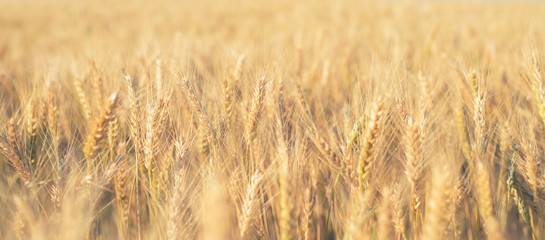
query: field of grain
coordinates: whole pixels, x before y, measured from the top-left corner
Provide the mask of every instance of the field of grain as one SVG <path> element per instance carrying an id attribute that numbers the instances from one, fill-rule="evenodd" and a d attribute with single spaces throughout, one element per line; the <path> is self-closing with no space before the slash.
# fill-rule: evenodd
<path id="1" fill-rule="evenodd" d="M 545 5 L 538 2 L 332 1 L 324 0 L 282 1 L 218 0 L 190 1 L 37 1 L 0 1 L 0 239 L 379 239 L 545 239 L 545 71 L 539 62 L 545 59 Z"/>

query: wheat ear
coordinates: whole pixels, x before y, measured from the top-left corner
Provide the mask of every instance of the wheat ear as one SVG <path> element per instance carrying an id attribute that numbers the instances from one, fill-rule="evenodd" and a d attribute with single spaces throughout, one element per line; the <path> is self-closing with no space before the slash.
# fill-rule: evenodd
<path id="1" fill-rule="evenodd" d="M 304 194 L 304 206 L 302 210 L 301 219 L 301 228 L 303 232 L 303 240 L 307 240 L 311 239 L 312 235 L 311 231 L 312 219 L 312 213 L 314 205 L 314 194 L 311 188 L 312 187 L 307 187 Z"/>
<path id="2" fill-rule="evenodd" d="M 24 182 L 25 182 L 29 181 L 31 176 L 27 161 L 25 161 L 25 160 L 21 154 L 17 151 L 17 149 L 12 146 L 7 140 L 0 136 L 0 147 L 3 151 L 7 159 L 14 168 Z"/>
<path id="3" fill-rule="evenodd" d="M 419 127 L 412 118 L 409 118 L 407 125 L 404 141 L 406 159 L 405 166 L 405 173 L 411 188 L 411 206 L 416 212 L 420 207 L 420 197 L 418 191 L 418 187 L 421 173 L 422 169 L 421 152 L 421 136 Z"/>
<path id="4" fill-rule="evenodd" d="M 361 152 L 358 169 L 359 187 L 361 192 L 366 179 L 371 169 L 371 166 L 375 158 L 374 151 L 375 143 L 380 133 L 381 129 L 381 119 L 383 112 L 382 110 L 384 102 L 381 97 L 373 104 L 373 108 L 370 115 L 368 124 L 366 129 L 366 133 Z"/>
<path id="5" fill-rule="evenodd" d="M 118 99 L 117 94 L 112 94 L 109 99 L 107 104 L 102 114 L 95 124 L 94 128 L 88 136 L 84 148 L 84 153 L 88 161 L 92 160 L 96 157 L 99 152 L 101 142 L 105 139 L 107 127 L 114 117 L 115 111 L 117 107 L 118 103 Z"/>
<path id="6" fill-rule="evenodd" d="M 259 200 L 257 195 L 258 193 L 258 188 L 263 178 L 262 173 L 256 172 L 251 178 L 251 180 L 247 190 L 246 195 L 243 201 L 242 210 L 241 214 L 239 216 L 239 230 L 240 238 L 243 239 L 247 236 L 250 227 L 253 223 L 259 208 Z"/>
<path id="7" fill-rule="evenodd" d="M 246 124 L 245 131 L 245 135 L 247 146 L 250 146 L 252 141 L 256 136 L 256 132 L 257 126 L 260 120 L 263 110 L 266 92 L 266 85 L 265 76 L 262 76 L 258 81 L 258 83 L 255 89 L 254 95 L 252 100 L 251 107 Z"/>
<path id="8" fill-rule="evenodd" d="M 541 74 L 541 64 L 537 58 L 535 52 L 530 59 L 531 76 L 530 79 L 530 87 L 534 96 L 535 101 L 538 109 L 538 113 L 542 120 L 545 126 L 545 91 Z"/>
<path id="9" fill-rule="evenodd" d="M 133 143 L 135 153 L 139 154 L 142 150 L 143 143 L 140 125 L 140 114 L 138 101 L 137 94 L 134 88 L 134 83 L 132 78 L 128 74 L 125 78 L 127 89 L 127 96 L 129 107 L 129 115 L 128 119 L 130 136 Z"/>
<path id="10" fill-rule="evenodd" d="M 181 88 L 184 95 L 190 108 L 199 118 L 200 124 L 204 129 L 205 136 L 212 147 L 216 147 L 216 133 L 214 129 L 204 108 L 198 100 L 194 91 L 190 84 L 189 79 L 185 76 L 182 80 Z"/>

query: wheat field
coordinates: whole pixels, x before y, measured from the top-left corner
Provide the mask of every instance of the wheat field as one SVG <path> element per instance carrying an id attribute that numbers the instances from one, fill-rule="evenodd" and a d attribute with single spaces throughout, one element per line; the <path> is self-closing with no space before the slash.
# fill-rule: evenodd
<path id="1" fill-rule="evenodd" d="M 256 1 L 244 0 L 164 1 L 28 1 L 0 1 L 0 239 L 395 239 L 545 239 L 545 71 L 540 63 L 545 57 L 545 4 L 536 2 L 361 1 L 350 0 Z"/>

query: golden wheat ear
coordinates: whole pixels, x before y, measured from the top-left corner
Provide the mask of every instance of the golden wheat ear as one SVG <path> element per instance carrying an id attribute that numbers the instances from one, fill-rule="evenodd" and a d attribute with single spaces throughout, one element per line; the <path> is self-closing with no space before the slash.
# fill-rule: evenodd
<path id="1" fill-rule="evenodd" d="M 216 132 L 212 125 L 210 121 L 207 113 L 203 106 L 202 106 L 195 93 L 188 78 L 187 77 L 183 77 L 180 85 L 182 92 L 185 97 L 187 103 L 188 103 L 189 107 L 194 114 L 196 114 L 199 119 L 199 123 L 201 127 L 202 127 L 204 131 L 204 135 L 207 139 L 209 143 L 214 149 L 217 145 Z"/>
<path id="2" fill-rule="evenodd" d="M 13 166 L 23 182 L 28 182 L 31 178 L 31 174 L 29 168 L 28 163 L 16 148 L 9 143 L 5 138 L 0 136 L 0 148 L 1 148 L 9 163 Z"/>
<path id="3" fill-rule="evenodd" d="M 413 118 L 408 118 L 407 125 L 404 138 L 405 154 L 406 158 L 405 167 L 405 173 L 409 182 L 411 190 L 411 206 L 416 212 L 420 207 L 421 203 L 419 191 L 419 183 L 421 176 L 423 165 L 421 157 L 421 130 L 418 124 L 414 122 Z"/>
<path id="4" fill-rule="evenodd" d="M 248 119 L 246 123 L 245 132 L 246 141 L 248 146 L 250 146 L 252 141 L 256 136 L 256 132 L 257 126 L 260 120 L 263 111 L 266 91 L 266 85 L 265 76 L 262 76 L 258 81 L 251 104 L 251 107 L 248 115 Z"/>
<path id="5" fill-rule="evenodd" d="M 239 235 L 241 239 L 245 239 L 248 236 L 250 228 L 257 216 L 260 204 L 258 196 L 259 189 L 263 176 L 261 172 L 257 172 L 252 175 L 245 196 L 243 200 L 243 204 L 239 216 Z"/>
<path id="6" fill-rule="evenodd" d="M 91 132 L 88 136 L 86 141 L 84 145 L 84 153 L 87 160 L 91 163 L 97 156 L 100 150 L 100 146 L 101 142 L 105 139 L 109 123 L 114 119 L 114 115 L 118 104 L 118 95 L 114 93 L 110 96 L 101 116 L 97 120 Z"/>
<path id="7" fill-rule="evenodd" d="M 380 97 L 373 105 L 369 119 L 361 153 L 360 159 L 358 165 L 358 185 L 361 192 L 364 186 L 364 182 L 367 178 L 370 172 L 373 163 L 375 159 L 375 143 L 382 129 L 382 123 L 381 119 L 383 114 L 383 110 L 384 100 Z"/>

